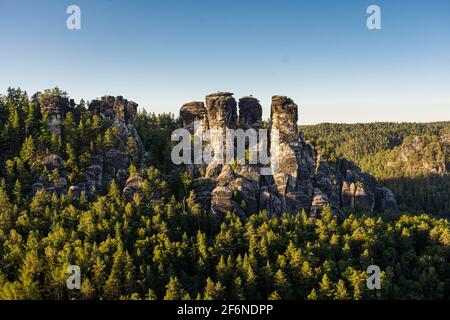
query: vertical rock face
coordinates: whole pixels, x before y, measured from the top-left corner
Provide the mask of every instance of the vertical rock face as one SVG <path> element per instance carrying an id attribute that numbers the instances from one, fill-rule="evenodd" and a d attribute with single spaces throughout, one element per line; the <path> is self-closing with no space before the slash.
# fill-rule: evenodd
<path id="1" fill-rule="evenodd" d="M 219 216 L 223 216 L 227 211 L 234 211 L 233 191 L 229 184 L 234 178 L 233 173 L 229 165 L 224 166 L 223 164 L 226 157 L 226 151 L 224 147 L 224 141 L 226 141 L 226 129 L 232 129 L 236 128 L 237 122 L 237 104 L 231 93 L 225 92 L 220 92 L 206 96 L 206 108 L 208 121 L 210 132 L 209 140 L 214 156 L 214 161 L 207 166 L 206 171 L 206 177 L 213 181 L 213 189 L 211 192 L 211 210 Z M 223 181 L 218 184 L 217 181 Z"/>
<path id="2" fill-rule="evenodd" d="M 40 95 L 39 102 L 41 113 L 48 116 L 48 127 L 50 132 L 61 136 L 61 123 L 65 116 L 67 112 L 71 110 L 74 105 L 74 101 L 58 95 Z"/>
<path id="3" fill-rule="evenodd" d="M 122 121 L 128 124 L 131 123 L 135 116 L 137 112 L 137 104 L 133 102 L 129 102 L 121 96 L 118 96 L 115 101 L 113 107 L 115 113 L 117 118 Z"/>
<path id="4" fill-rule="evenodd" d="M 66 115 L 70 111 L 72 111 L 75 105 L 74 101 L 57 94 L 46 94 L 36 93 L 33 98 L 35 103 L 37 102 L 39 105 L 41 113 L 47 118 L 47 125 L 49 130 L 52 134 L 61 135 L 62 129 L 62 123 Z M 49 154 L 40 160 L 44 168 L 54 174 L 51 179 L 42 175 L 35 177 L 36 182 L 32 186 L 32 193 L 35 194 L 40 188 L 50 192 L 54 192 L 60 195 L 67 192 L 67 177 L 63 169 L 63 160 L 59 155 L 53 154 Z"/>
<path id="5" fill-rule="evenodd" d="M 110 119 L 111 121 L 118 120 L 128 125 L 132 124 L 133 121 L 137 113 L 137 108 L 138 106 L 135 102 L 129 101 L 120 96 L 115 97 L 111 96 L 105 96 L 98 100 L 94 100 L 90 103 L 89 108 L 90 110 L 94 110 L 104 118 Z"/>
<path id="6" fill-rule="evenodd" d="M 318 188 L 314 188 L 314 194 L 312 200 L 311 206 L 310 213 L 311 216 L 315 217 L 319 216 L 322 210 L 322 209 L 325 205 L 329 205 L 330 203 L 328 196 Z"/>
<path id="7" fill-rule="evenodd" d="M 207 115 L 209 122 L 210 128 L 229 128 L 234 129 L 236 126 L 237 116 L 237 112 L 236 110 L 237 104 L 231 93 L 225 92 L 221 92 L 213 94 L 206 96 L 206 105 Z"/>
<path id="8" fill-rule="evenodd" d="M 336 167 L 329 164 L 326 160 L 322 158 L 322 155 L 315 150 L 314 152 L 314 156 L 316 160 L 315 166 L 316 168 L 316 172 L 314 181 L 315 183 L 315 187 L 317 188 L 327 195 L 328 199 L 335 203 L 340 203 L 341 188 L 340 184 L 341 182 L 340 176 L 337 175 L 336 171 Z"/>
<path id="9" fill-rule="evenodd" d="M 271 143 L 271 156 L 278 159 L 279 166 L 278 170 L 274 170 L 274 179 L 282 205 L 282 212 L 293 213 L 303 210 L 310 211 L 313 194 L 314 160 L 311 153 L 311 149 L 300 139 L 297 123 L 298 119 L 298 106 L 290 99 L 283 96 L 275 96 L 272 98 L 271 115 L 271 142 L 275 141 L 275 134 L 279 134 L 279 143 Z"/>
<path id="10" fill-rule="evenodd" d="M 261 165 L 241 164 L 224 164 L 213 162 L 207 165 L 204 172 L 190 170 L 194 175 L 194 187 L 199 201 L 206 210 L 211 210 L 220 217 L 229 212 L 233 212 L 244 219 L 250 215 L 265 210 L 270 215 L 279 215 L 285 213 L 294 214 L 304 210 L 312 216 L 319 216 L 324 205 L 329 205 L 342 213 L 342 210 L 358 208 L 369 210 L 398 210 L 395 198 L 388 188 L 377 189 L 374 178 L 367 174 L 361 173 L 358 167 L 345 159 L 334 163 L 326 161 L 316 149 L 306 142 L 298 129 L 298 107 L 289 97 L 275 95 L 272 99 L 269 138 L 272 176 L 261 176 L 260 171 Z M 258 129 L 262 127 L 262 108 L 257 99 L 250 96 L 239 99 L 239 118 L 237 124 L 236 103 L 231 93 L 216 93 L 206 97 L 206 110 L 202 102 L 194 102 L 183 105 L 180 114 L 185 127 L 192 133 L 192 124 L 195 119 L 203 120 L 209 129 L 219 130 L 210 136 L 210 143 L 220 142 L 224 135 L 225 129 Z"/>
<path id="11" fill-rule="evenodd" d="M 206 96 L 206 110 L 210 133 L 209 134 L 209 144 L 212 150 L 211 154 L 214 158 L 213 162 L 209 164 L 206 170 L 206 176 L 209 178 L 214 178 L 216 179 L 222 169 L 222 164 L 226 156 L 226 149 L 223 147 L 226 140 L 226 129 L 235 129 L 237 124 L 237 104 L 231 93 L 225 92 L 219 92 Z"/>
<path id="12" fill-rule="evenodd" d="M 191 134 L 194 134 L 194 125 L 195 121 L 199 121 L 205 130 L 208 126 L 208 122 L 206 114 L 206 110 L 203 102 L 194 101 L 194 102 L 187 103 L 183 105 L 180 111 L 180 116 L 183 122 L 184 127 L 188 129 Z"/>
<path id="13" fill-rule="evenodd" d="M 395 197 L 392 191 L 385 187 L 381 187 L 383 188 L 377 188 L 376 191 L 376 210 L 379 212 L 387 211 L 388 210 L 393 211 L 395 212 L 399 210 Z"/>
<path id="14" fill-rule="evenodd" d="M 277 129 L 280 134 L 280 143 L 289 144 L 296 147 L 299 143 L 298 123 L 298 107 L 290 98 L 283 96 L 272 96 L 271 115 L 271 127 Z"/>
<path id="15" fill-rule="evenodd" d="M 253 97 L 250 96 L 239 99 L 239 127 L 243 129 L 248 129 L 252 128 L 256 130 L 260 129 L 262 126 L 262 108 L 258 100 Z"/>
<path id="16" fill-rule="evenodd" d="M 208 128 L 208 121 L 206 113 L 206 109 L 203 102 L 193 101 L 194 102 L 187 103 L 183 105 L 180 111 L 180 118 L 182 119 L 184 128 L 188 130 L 191 135 L 195 135 L 199 139 L 206 136 Z M 198 175 L 200 170 L 205 171 L 207 167 L 205 164 L 196 164 L 187 165 L 186 167 L 191 174 L 192 175 Z M 203 148 L 207 148 L 208 143 L 202 141 L 197 141 Z M 203 200 L 208 202 L 211 198 Z M 190 158 L 194 161 L 194 156 Z"/>
<path id="17" fill-rule="evenodd" d="M 180 118 L 182 119 L 184 128 L 188 130 L 191 135 L 195 134 L 199 137 L 204 137 L 209 127 L 206 109 L 203 102 L 193 101 L 194 102 L 187 103 L 183 105 L 180 111 Z M 211 193 L 215 186 L 215 184 L 207 177 L 203 177 L 200 172 L 204 172 L 208 169 L 206 164 L 191 164 L 185 166 L 192 176 L 200 177 L 194 181 L 194 185 L 198 202 L 204 207 L 210 207 L 211 203 Z M 208 143 L 202 142 L 202 147 L 206 148 Z M 196 123 L 199 127 L 194 127 Z"/>

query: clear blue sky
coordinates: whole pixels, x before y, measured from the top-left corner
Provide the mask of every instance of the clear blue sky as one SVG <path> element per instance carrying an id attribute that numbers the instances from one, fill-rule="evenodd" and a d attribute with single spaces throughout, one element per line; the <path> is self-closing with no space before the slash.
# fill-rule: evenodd
<path id="1" fill-rule="evenodd" d="M 309 1 L 263 0 L 166 0 L 162 1 L 88 0 L 0 0 L 0 91 L 5 92 L 8 86 L 21 87 L 30 93 L 56 86 L 67 91 L 75 99 L 90 99 L 107 94 L 124 96 L 137 102 L 151 112 L 177 112 L 184 102 L 203 99 L 206 94 L 218 91 L 233 91 L 236 97 L 252 94 L 260 99 L 264 107 L 264 119 L 269 115 L 270 97 L 275 94 L 288 95 L 300 105 L 300 123 L 392 121 L 427 121 L 450 120 L 450 0 L 444 0 L 314 0 Z M 66 27 L 66 7 L 71 4 L 80 5 L 82 14 L 82 30 L 69 32 Z M 382 11 L 382 30 L 370 31 L 366 28 L 366 10 L 369 4 L 378 4 Z"/>

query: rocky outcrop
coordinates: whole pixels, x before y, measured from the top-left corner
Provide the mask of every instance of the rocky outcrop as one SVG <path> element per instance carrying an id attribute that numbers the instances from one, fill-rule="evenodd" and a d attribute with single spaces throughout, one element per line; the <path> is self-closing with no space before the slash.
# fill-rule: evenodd
<path id="1" fill-rule="evenodd" d="M 247 96 L 239 99 L 239 127 L 243 129 L 248 129 L 252 128 L 256 130 L 260 129 L 262 126 L 262 107 L 257 99 L 251 96 Z"/>
<path id="2" fill-rule="evenodd" d="M 87 167 L 85 175 L 85 179 L 79 185 L 80 188 L 86 192 L 88 196 L 92 198 L 96 193 L 103 190 L 104 182 L 103 184 L 104 178 L 103 176 L 104 172 L 104 157 L 101 155 L 97 155 L 91 159 L 91 165 Z"/>
<path id="3" fill-rule="evenodd" d="M 110 96 L 105 96 L 98 100 L 93 100 L 89 105 L 89 109 L 95 112 L 103 119 L 109 120 L 111 124 L 109 129 L 113 131 L 118 142 L 116 147 L 106 150 L 101 155 L 96 155 L 92 162 L 92 165 L 87 168 L 86 177 L 84 184 L 87 194 L 91 197 L 95 195 L 96 190 L 103 189 L 107 187 L 112 180 L 117 181 L 118 185 L 124 187 L 124 192 L 129 193 L 130 188 L 127 189 L 128 167 L 133 163 L 140 164 L 143 158 L 144 150 L 141 140 L 136 130 L 133 125 L 134 120 L 137 114 L 137 109 L 138 105 L 133 101 L 129 101 L 121 96 L 114 97 Z M 130 152 L 129 143 L 134 145 L 132 154 Z"/>
<path id="4" fill-rule="evenodd" d="M 393 193 L 387 188 L 376 188 L 375 178 L 361 172 L 359 168 L 349 161 L 341 160 L 334 162 L 327 161 L 314 146 L 306 142 L 298 127 L 298 107 L 292 99 L 284 96 L 273 96 L 271 105 L 268 137 L 262 136 L 262 106 L 254 96 L 242 97 L 238 104 L 230 92 L 219 92 L 206 96 L 206 103 L 195 101 L 181 106 L 180 115 L 184 126 L 194 138 L 198 135 L 202 137 L 200 147 L 210 152 L 212 161 L 197 163 L 183 166 L 194 176 L 193 186 L 198 200 L 205 210 L 210 210 L 220 217 L 231 211 L 244 219 L 253 214 L 264 210 L 270 215 L 293 214 L 304 210 L 312 216 L 320 216 L 323 206 L 328 205 L 339 210 L 349 210 L 360 208 L 371 211 L 398 210 Z M 68 193 L 75 198 L 85 195 L 92 199 L 106 190 L 113 179 L 123 188 L 123 195 L 130 201 L 137 201 L 143 197 L 143 178 L 137 174 L 128 176 L 128 168 L 132 163 L 139 167 L 143 166 L 144 147 L 133 124 L 137 114 L 137 104 L 122 97 L 105 96 L 90 103 L 88 108 L 103 120 L 102 125 L 108 127 L 115 140 L 92 155 L 82 175 L 75 181 L 67 176 L 64 160 L 58 154 L 50 154 L 42 158 L 32 188 L 34 193 L 41 189 L 60 194 Z M 43 94 L 38 96 L 41 112 L 47 116 L 50 131 L 61 135 L 61 125 L 67 113 L 74 109 L 75 103 L 57 94 Z M 248 163 L 251 154 L 249 136 L 244 139 L 245 159 L 228 159 L 226 151 L 243 151 L 238 145 L 239 139 L 234 138 L 226 150 L 227 130 L 241 131 L 253 129 L 258 139 L 256 150 L 266 145 L 271 161 L 267 163 Z M 159 201 L 161 194 L 150 195 L 144 197 L 149 201 Z"/>
<path id="5" fill-rule="evenodd" d="M 141 192 L 143 182 L 144 180 L 140 175 L 136 174 L 127 179 L 123 192 L 124 197 L 129 201 L 133 200 L 133 199 L 136 193 L 137 194 L 142 198 L 142 190 Z"/>
<path id="6" fill-rule="evenodd" d="M 228 212 L 233 212 L 244 219 L 254 213 L 264 210 L 270 215 L 293 214 L 304 210 L 312 216 L 319 216 L 324 205 L 328 205 L 340 211 L 358 208 L 370 211 L 398 210 L 393 194 L 388 188 L 376 189 L 375 178 L 361 172 L 357 166 L 348 161 L 329 162 L 311 145 L 306 142 L 298 128 L 298 107 L 289 97 L 275 96 L 272 99 L 269 136 L 272 175 L 261 175 L 262 165 L 236 162 L 228 163 L 215 161 L 204 165 L 205 170 L 189 170 L 194 177 L 193 187 L 199 201 L 206 210 L 210 210 L 221 218 Z M 231 93 L 221 92 L 206 96 L 206 109 L 202 102 L 194 102 L 183 105 L 180 114 L 185 128 L 194 133 L 192 125 L 194 120 L 201 120 L 205 125 L 203 132 L 209 129 L 213 132 L 209 138 L 215 154 L 224 150 L 217 148 L 216 144 L 225 143 L 225 129 L 260 129 L 262 125 L 262 108 L 257 99 L 250 96 L 239 99 L 239 118 L 237 115 L 236 102 Z"/>
<path id="7" fill-rule="evenodd" d="M 381 187 L 383 188 L 377 188 L 376 191 L 376 208 L 377 212 L 381 212 L 390 210 L 391 211 L 397 212 L 399 209 L 393 192 L 389 189 L 385 187 Z"/>
<path id="8" fill-rule="evenodd" d="M 41 114 L 48 117 L 47 123 L 50 132 L 61 136 L 61 123 L 65 116 L 68 111 L 72 110 L 75 105 L 74 101 L 60 95 L 52 94 L 39 94 L 38 98 Z"/>
<path id="9" fill-rule="evenodd" d="M 128 125 L 132 124 L 135 117 L 137 113 L 137 108 L 138 106 L 135 102 L 126 100 L 121 96 L 114 97 L 112 96 L 105 96 L 98 100 L 93 100 L 89 105 L 89 109 L 95 111 L 103 117 L 113 121 L 117 120 L 124 123 Z"/>
<path id="10" fill-rule="evenodd" d="M 205 106 L 203 102 L 194 101 L 183 105 L 180 111 L 180 116 L 183 122 L 184 127 L 188 129 L 191 134 L 194 134 L 194 125 L 195 121 L 198 121 L 198 124 L 202 126 L 200 129 L 207 129 L 208 125 Z M 200 132 L 203 133 L 203 131 Z"/>
<path id="11" fill-rule="evenodd" d="M 232 93 L 224 92 L 220 92 L 206 96 L 206 104 L 207 116 L 210 128 L 230 128 L 235 129 L 237 122 L 237 113 L 236 109 L 237 105 Z"/>
<path id="12" fill-rule="evenodd" d="M 39 190 L 44 190 L 51 193 L 56 193 L 59 195 L 63 194 L 67 192 L 67 187 L 68 183 L 66 175 L 63 169 L 63 162 L 62 158 L 58 155 L 54 154 L 50 154 L 39 160 L 42 166 L 40 174 L 35 177 L 35 182 L 32 186 L 32 194 L 34 195 Z"/>
<path id="13" fill-rule="evenodd" d="M 106 96 L 100 99 L 91 101 L 88 108 L 105 120 L 117 142 L 115 146 L 108 149 L 104 148 L 90 157 L 90 163 L 84 170 L 84 174 L 79 180 L 69 184 L 63 160 L 60 155 L 50 154 L 42 158 L 40 162 L 42 166 L 41 170 L 36 170 L 35 182 L 32 186 L 33 195 L 39 190 L 43 189 L 49 192 L 54 192 L 59 195 L 69 193 L 76 198 L 85 193 L 88 198 L 92 199 L 106 190 L 113 179 L 117 182 L 119 186 L 124 187 L 124 195 L 129 198 L 135 191 L 135 180 L 128 180 L 128 169 L 132 162 L 138 166 L 142 165 L 144 149 L 139 136 L 133 125 L 134 120 L 137 114 L 137 104 L 122 97 Z M 47 115 L 49 128 L 52 133 L 61 134 L 61 126 L 68 112 L 74 109 L 74 102 L 56 93 L 46 94 L 37 95 L 42 114 Z"/>
<path id="14" fill-rule="evenodd" d="M 310 214 L 313 218 L 314 217 L 320 216 L 322 209 L 325 205 L 329 205 L 330 203 L 328 196 L 318 188 L 315 188 L 312 200 Z"/>
<path id="15" fill-rule="evenodd" d="M 313 196 L 314 161 L 311 148 L 302 141 L 299 133 L 297 124 L 298 118 L 298 107 L 292 100 L 286 97 L 278 96 L 274 96 L 272 100 L 271 113 L 271 142 L 275 142 L 276 138 L 275 135 L 278 135 L 278 143 L 271 143 L 270 151 L 272 159 L 278 159 L 278 168 L 274 168 L 273 161 L 272 164 L 274 181 L 278 192 L 277 193 L 282 203 L 281 212 L 292 213 L 298 212 L 304 210 L 309 211 L 311 206 L 311 200 Z"/>
<path id="16" fill-rule="evenodd" d="M 206 207 L 210 206 L 212 211 L 217 215 L 222 216 L 229 212 L 233 212 L 244 219 L 251 212 L 258 212 L 260 205 L 260 185 L 261 175 L 257 166 L 248 164 L 228 163 L 224 165 L 213 160 L 207 167 L 205 176 L 209 179 L 208 184 L 213 186 L 211 193 L 211 197 L 210 204 L 206 203 Z M 225 150 L 219 149 L 218 146 L 226 141 L 226 129 L 252 129 L 259 130 L 262 126 L 262 108 L 258 100 L 252 97 L 244 97 L 239 100 L 239 120 L 237 117 L 236 102 L 230 93 L 217 93 L 206 97 L 207 115 L 211 131 L 210 141 L 215 155 L 219 152 L 222 152 L 224 163 L 227 159 L 224 154 Z M 203 199 L 208 199 L 203 188 Z M 234 145 L 232 145 L 233 150 L 235 155 L 237 151 Z"/>
<path id="17" fill-rule="evenodd" d="M 450 145 L 448 142 L 448 135 L 443 134 L 440 138 L 429 142 L 427 137 L 416 136 L 411 139 L 405 139 L 403 143 L 399 148 L 399 154 L 397 159 L 394 159 L 388 164 L 392 167 L 397 168 L 415 175 L 420 174 L 426 174 L 447 175 L 450 164 L 450 158 L 446 154 L 448 155 L 450 151 Z"/>
<path id="18" fill-rule="evenodd" d="M 45 167 L 47 169 L 51 171 L 55 170 L 55 169 L 59 171 L 62 170 L 63 166 L 63 162 L 62 158 L 59 155 L 51 154 L 42 159 L 42 163 Z"/>
<path id="19" fill-rule="evenodd" d="M 375 179 L 369 175 L 361 173 L 359 169 L 354 165 L 346 163 L 347 168 L 345 168 L 345 175 L 343 176 L 341 196 L 342 201 L 341 206 L 345 208 L 353 208 L 357 207 L 372 211 L 374 210 L 375 203 L 376 187 Z"/>

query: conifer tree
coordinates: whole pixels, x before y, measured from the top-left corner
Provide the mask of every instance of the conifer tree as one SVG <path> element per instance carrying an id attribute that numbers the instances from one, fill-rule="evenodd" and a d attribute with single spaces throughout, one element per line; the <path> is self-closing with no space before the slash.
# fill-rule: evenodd
<path id="1" fill-rule="evenodd" d="M 24 261 L 19 271 L 19 275 L 20 291 L 23 296 L 23 299 L 34 300 L 41 299 L 41 291 L 40 286 L 38 280 L 38 276 L 42 269 L 42 264 L 39 257 L 35 251 L 29 251 L 25 256 Z"/>
<path id="2" fill-rule="evenodd" d="M 27 162 L 31 165 L 35 160 L 36 153 L 36 149 L 33 138 L 30 136 L 25 139 L 25 140 L 22 146 L 21 153 L 20 151 L 20 156 L 23 161 Z"/>
<path id="3" fill-rule="evenodd" d="M 276 291 L 282 298 L 286 299 L 290 299 L 291 295 L 290 294 L 290 286 L 288 281 L 283 271 L 282 270 L 278 270 L 275 274 L 274 279 L 274 287 Z"/>
<path id="4" fill-rule="evenodd" d="M 335 298 L 339 300 L 349 299 L 346 287 L 344 282 L 341 278 L 341 280 L 339 280 L 336 286 L 335 293 Z"/>
<path id="5" fill-rule="evenodd" d="M 14 185 L 13 194 L 15 199 L 15 203 L 19 205 L 22 204 L 22 186 L 19 180 L 17 179 Z"/>
<path id="6" fill-rule="evenodd" d="M 30 103 L 29 106 L 26 119 L 25 122 L 25 134 L 28 135 L 32 135 L 38 132 L 38 131 L 40 124 L 40 119 L 39 112 L 38 108 L 35 103 Z"/>
<path id="7" fill-rule="evenodd" d="M 329 279 L 327 274 L 324 274 L 320 283 L 319 288 L 320 297 L 323 299 L 327 299 L 332 298 L 334 294 L 334 290 L 333 289 L 332 284 Z"/>
<path id="8" fill-rule="evenodd" d="M 186 293 L 179 282 L 178 278 L 176 277 L 171 277 L 169 282 L 166 287 L 166 292 L 164 298 L 164 300 L 182 300 Z"/>
<path id="9" fill-rule="evenodd" d="M 206 283 L 206 287 L 204 291 L 204 295 L 203 299 L 206 300 L 220 300 L 224 299 L 225 291 L 225 289 L 219 281 L 215 283 L 214 282 L 210 277 L 208 277 Z"/>

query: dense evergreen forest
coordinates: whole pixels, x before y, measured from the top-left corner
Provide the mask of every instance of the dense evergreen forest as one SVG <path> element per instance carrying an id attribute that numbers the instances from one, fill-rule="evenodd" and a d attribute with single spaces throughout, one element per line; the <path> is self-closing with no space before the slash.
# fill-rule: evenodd
<path id="1" fill-rule="evenodd" d="M 320 218 L 310 219 L 305 212 L 271 218 L 263 211 L 243 220 L 230 213 L 220 221 L 210 212 L 204 212 L 196 201 L 190 176 L 176 174 L 170 160 L 171 132 L 181 124 L 174 115 L 139 112 L 133 122 L 143 146 L 132 139 L 124 139 L 108 119 L 102 119 L 88 108 L 84 101 L 73 105 L 61 122 L 61 134 L 50 132 L 48 115 L 40 113 L 39 103 L 53 97 L 68 97 L 58 88 L 31 96 L 19 89 L 10 89 L 0 99 L 0 299 L 322 299 L 450 299 L 450 223 L 444 215 L 449 216 L 448 145 L 449 123 L 412 124 L 323 125 L 302 127 L 308 140 L 312 141 L 330 158 L 347 157 L 389 185 L 395 191 L 402 213 L 383 213 L 352 212 L 344 221 L 335 216 L 329 207 L 325 207 Z M 39 176 L 42 182 L 60 180 L 60 171 L 65 171 L 68 185 L 90 177 L 89 167 L 97 154 L 119 149 L 130 160 L 126 175 L 128 180 L 138 176 L 142 179 L 142 191 L 129 198 L 114 178 L 107 187 L 90 194 L 70 189 L 68 193 L 58 193 L 57 189 L 34 188 L 35 177 Z M 366 286 L 366 267 L 375 264 L 382 269 L 382 290 L 368 290 Z M 81 268 L 82 281 L 81 290 L 68 290 L 66 268 L 74 263 Z M 56 166 L 48 165 L 48 156 L 61 155 L 62 163 Z"/>

